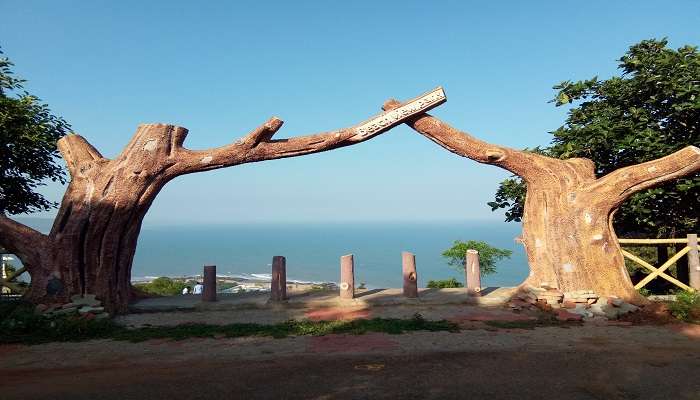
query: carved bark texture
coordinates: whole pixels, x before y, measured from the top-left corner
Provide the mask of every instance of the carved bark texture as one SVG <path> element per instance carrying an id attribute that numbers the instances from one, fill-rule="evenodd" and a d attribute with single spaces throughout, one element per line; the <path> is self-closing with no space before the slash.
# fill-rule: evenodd
<path id="1" fill-rule="evenodd" d="M 0 214 L 0 244 L 19 257 L 33 278 L 26 298 L 35 302 L 66 302 L 74 294 L 95 294 L 111 313 L 126 313 L 131 292 L 131 267 L 143 218 L 158 193 L 167 182 L 180 175 L 248 163 L 320 152 L 365 141 L 391 128 L 392 124 L 367 134 L 360 134 L 353 128 L 307 136 L 276 140 L 271 138 L 282 125 L 281 119 L 272 118 L 246 136 L 229 145 L 213 149 L 196 151 L 184 148 L 183 143 L 188 132 L 185 128 L 163 124 L 151 124 L 141 125 L 123 151 L 114 159 L 106 159 L 80 135 L 69 135 L 59 140 L 58 147 L 67 164 L 71 179 L 50 233 L 45 235 Z"/>
<path id="2" fill-rule="evenodd" d="M 426 113 L 408 120 L 407 124 L 419 133 L 454 153 L 481 163 L 496 165 L 522 177 L 528 183 L 523 220 L 522 240 L 527 252 L 530 269 L 530 275 L 522 285 L 541 286 L 546 284 L 564 291 L 593 289 L 599 295 L 617 295 L 628 301 L 641 303 L 645 301 L 634 289 L 626 268 L 612 224 L 614 211 L 633 193 L 700 170 L 700 149 L 692 145 L 660 159 L 619 169 L 596 180 L 593 162 L 588 159 L 576 158 L 561 160 L 487 143 L 457 130 Z M 385 103 L 384 109 L 393 109 L 401 104 L 395 99 Z"/>

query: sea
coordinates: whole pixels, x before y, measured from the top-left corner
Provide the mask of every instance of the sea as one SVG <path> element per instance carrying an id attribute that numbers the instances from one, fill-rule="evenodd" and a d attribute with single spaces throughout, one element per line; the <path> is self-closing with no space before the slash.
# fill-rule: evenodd
<path id="1" fill-rule="evenodd" d="M 355 264 L 355 282 L 370 288 L 402 287 L 401 253 L 406 250 L 415 254 L 419 287 L 425 286 L 429 280 L 455 278 L 464 283 L 463 272 L 452 269 L 441 255 L 456 240 L 478 240 L 513 251 L 511 258 L 498 262 L 496 274 L 482 276 L 482 286 L 515 286 L 525 279 L 529 271 L 523 246 L 513 240 L 521 231 L 521 224 L 496 221 L 466 221 L 462 222 L 384 222 L 282 223 L 159 225 L 143 224 L 132 268 L 132 280 L 136 281 L 161 276 L 176 277 L 201 275 L 203 265 L 217 265 L 217 275 L 248 277 L 266 277 L 270 275 L 273 255 L 286 257 L 287 279 L 308 282 L 338 282 L 340 272 L 340 256 L 353 253 Z M 28 218 L 19 220 L 45 233 L 50 229 L 51 220 Z"/>
<path id="2" fill-rule="evenodd" d="M 441 255 L 456 240 L 482 240 L 494 246 L 512 250 L 512 257 L 497 263 L 497 273 L 482 277 L 482 286 L 516 286 L 525 279 L 529 271 L 523 246 L 513 240 L 521 231 L 521 224 L 482 221 L 457 223 L 350 223 L 270 224 L 169 226 L 144 227 L 140 236 L 132 271 L 132 278 L 160 276 L 187 276 L 202 274 L 202 265 L 217 265 L 217 274 L 235 276 L 270 276 L 273 255 L 286 257 L 287 277 L 291 280 L 318 282 L 338 282 L 340 272 L 340 256 L 354 254 L 356 284 L 363 283 L 369 288 L 402 287 L 401 253 L 406 250 L 415 254 L 419 286 L 425 286 L 428 280 L 456 278 L 464 283 L 463 272 L 454 270 Z"/>

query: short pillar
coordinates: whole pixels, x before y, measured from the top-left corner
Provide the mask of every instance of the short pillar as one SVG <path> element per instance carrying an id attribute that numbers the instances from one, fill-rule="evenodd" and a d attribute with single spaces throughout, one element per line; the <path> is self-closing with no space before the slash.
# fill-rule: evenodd
<path id="1" fill-rule="evenodd" d="M 402 260 L 403 282 L 403 293 L 405 297 L 410 298 L 418 298 L 417 277 L 416 264 L 415 259 L 415 255 L 409 252 L 402 252 Z"/>
<path id="2" fill-rule="evenodd" d="M 203 275 L 204 289 L 203 287 L 202 301 L 209 302 L 213 302 L 217 300 L 217 290 L 216 269 L 216 265 L 205 265 L 204 268 Z"/>
<path id="3" fill-rule="evenodd" d="M 274 256 L 272 264 L 271 293 L 270 299 L 273 301 L 282 301 L 287 299 L 286 288 L 286 259 L 282 256 Z"/>
<path id="4" fill-rule="evenodd" d="M 698 244 L 698 238 L 697 234 L 687 234 L 688 245 L 690 249 L 687 255 L 688 259 L 689 279 L 689 286 L 696 290 L 700 291 L 700 258 Z"/>
<path id="5" fill-rule="evenodd" d="M 339 289 L 340 290 L 339 294 L 341 299 L 350 299 L 354 298 L 354 256 L 351 254 L 345 255 L 340 258 L 341 269 L 341 273 Z"/>
<path id="6" fill-rule="evenodd" d="M 476 296 L 480 294 L 481 288 L 481 279 L 480 272 L 479 255 L 477 250 L 470 249 L 466 251 L 465 276 L 468 295 Z"/>

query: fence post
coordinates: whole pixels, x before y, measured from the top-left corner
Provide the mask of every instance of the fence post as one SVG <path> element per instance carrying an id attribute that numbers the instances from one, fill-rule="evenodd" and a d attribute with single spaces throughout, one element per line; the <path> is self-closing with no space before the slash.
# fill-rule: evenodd
<path id="1" fill-rule="evenodd" d="M 475 296 L 479 295 L 481 290 L 481 281 L 480 270 L 479 255 L 478 250 L 470 249 L 466 251 L 465 270 L 465 277 L 468 295 Z"/>
<path id="2" fill-rule="evenodd" d="M 688 245 L 690 250 L 687 254 L 688 259 L 689 281 L 689 286 L 696 290 L 700 291 L 700 258 L 698 246 L 698 238 L 697 234 L 687 234 Z"/>
<path id="3" fill-rule="evenodd" d="M 340 284 L 340 298 L 345 299 L 350 299 L 354 298 L 354 291 L 355 287 L 354 282 L 354 256 L 351 254 L 345 255 L 340 258 L 341 269 Z"/>
<path id="4" fill-rule="evenodd" d="M 203 281 L 204 285 L 202 297 L 202 301 L 209 302 L 213 302 L 217 300 L 217 290 L 216 269 L 216 265 L 205 265 L 203 272 Z"/>
<path id="5" fill-rule="evenodd" d="M 286 288 L 286 260 L 284 256 L 274 256 L 272 264 L 271 289 L 271 295 L 270 299 L 273 301 L 282 301 L 287 299 Z"/>
<path id="6" fill-rule="evenodd" d="M 416 298 L 418 297 L 416 264 L 415 259 L 415 255 L 409 252 L 402 252 L 402 260 L 403 282 L 403 293 L 405 297 L 410 298 Z"/>

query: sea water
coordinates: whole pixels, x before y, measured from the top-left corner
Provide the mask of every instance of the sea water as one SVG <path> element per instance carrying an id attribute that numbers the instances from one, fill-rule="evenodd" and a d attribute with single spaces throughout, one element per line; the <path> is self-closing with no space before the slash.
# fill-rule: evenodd
<path id="1" fill-rule="evenodd" d="M 497 273 L 482 277 L 482 286 L 511 286 L 522 282 L 528 274 L 526 256 L 522 245 L 513 240 L 521 231 L 520 224 L 495 221 L 472 222 L 436 223 L 379 223 L 327 223 L 216 225 L 144 226 L 140 235 L 132 272 L 132 278 L 163 276 L 189 276 L 201 274 L 203 265 L 217 265 L 217 274 L 234 276 L 269 275 L 272 257 L 276 255 L 286 256 L 287 276 L 290 280 L 337 282 L 340 274 L 339 261 L 341 255 L 353 254 L 355 262 L 355 280 L 357 284 L 364 282 L 368 288 L 402 287 L 401 251 L 415 253 L 419 286 L 425 286 L 428 280 L 456 278 L 464 283 L 463 273 L 448 266 L 441 253 L 450 247 L 454 240 L 481 240 L 497 247 L 513 250 L 512 257 L 497 263 Z"/>

